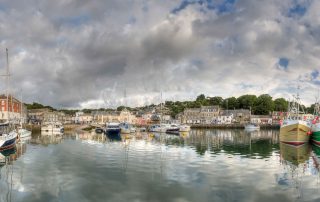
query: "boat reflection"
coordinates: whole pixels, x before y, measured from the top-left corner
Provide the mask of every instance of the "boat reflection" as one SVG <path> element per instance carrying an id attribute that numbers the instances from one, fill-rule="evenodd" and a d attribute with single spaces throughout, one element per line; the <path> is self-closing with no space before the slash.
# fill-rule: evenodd
<path id="1" fill-rule="evenodd" d="M 122 139 L 121 134 L 106 134 L 106 136 L 109 142 L 111 142 L 115 141 L 115 142 L 123 140 Z"/>
<path id="2" fill-rule="evenodd" d="M 310 148 L 309 144 L 304 144 L 300 146 L 294 146 L 283 143 L 280 143 L 280 154 L 282 163 L 287 164 L 291 164 L 295 166 L 297 166 L 300 164 L 304 164 L 309 159 L 310 155 L 311 148 Z"/>
<path id="3" fill-rule="evenodd" d="M 280 145 L 280 162 L 283 167 L 283 172 L 275 175 L 277 183 L 282 186 L 288 187 L 293 189 L 293 196 L 298 199 L 303 198 L 303 192 L 302 177 L 312 174 L 310 170 L 313 166 L 312 167 L 313 162 L 309 160 L 311 152 L 311 148 L 309 144 L 304 144 L 300 146 L 295 146 L 286 144 L 281 142 Z"/>
<path id="4" fill-rule="evenodd" d="M 98 134 L 94 132 L 84 132 L 80 133 L 76 133 L 76 138 L 77 140 L 81 140 L 86 142 L 94 144 L 95 143 L 104 143 L 106 140 L 106 138 L 104 134 Z"/>
<path id="5" fill-rule="evenodd" d="M 62 143 L 63 139 L 63 136 L 59 135 L 41 135 L 37 136 L 31 139 L 30 142 L 32 144 L 39 144 L 45 146 L 47 146 L 51 144 L 58 144 Z"/>

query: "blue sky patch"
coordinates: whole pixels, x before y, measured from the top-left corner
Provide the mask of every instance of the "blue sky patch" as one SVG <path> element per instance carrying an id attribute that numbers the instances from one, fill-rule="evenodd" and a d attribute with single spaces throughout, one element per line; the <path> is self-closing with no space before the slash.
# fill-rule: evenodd
<path id="1" fill-rule="evenodd" d="M 311 77 L 313 80 L 318 78 L 319 74 L 319 71 L 318 70 L 314 70 L 313 72 L 312 70 Z"/>
<path id="2" fill-rule="evenodd" d="M 290 59 L 284 58 L 279 58 L 279 59 L 278 63 L 277 68 L 285 71 L 288 70 L 289 60 Z"/>
<path id="3" fill-rule="evenodd" d="M 230 12 L 232 12 L 234 8 L 233 5 L 235 4 L 236 0 L 225 0 L 221 2 L 216 2 L 213 0 L 183 0 L 178 7 L 174 8 L 172 11 L 172 13 L 176 14 L 185 9 L 189 6 L 192 5 L 197 5 L 197 4 L 202 6 L 202 5 L 208 10 L 215 10 L 220 14 Z M 202 7 L 201 12 L 205 12 Z"/>
<path id="4" fill-rule="evenodd" d="M 302 1 L 292 0 L 293 4 L 289 10 L 287 14 L 288 17 L 300 17 L 304 16 L 307 11 L 309 6 L 310 6 L 311 1 L 309 0 Z"/>

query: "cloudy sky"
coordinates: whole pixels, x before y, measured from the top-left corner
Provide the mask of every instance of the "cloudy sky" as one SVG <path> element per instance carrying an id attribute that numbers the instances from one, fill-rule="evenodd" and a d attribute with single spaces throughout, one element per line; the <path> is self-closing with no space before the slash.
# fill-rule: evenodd
<path id="1" fill-rule="evenodd" d="M 268 93 L 274 97 L 291 97 L 300 82 L 302 100 L 306 105 L 314 102 L 320 83 L 320 1 L 313 0 L 158 0 L 36 0 L 0 0 L 0 71 L 5 73 L 5 48 L 9 49 L 10 66 L 12 75 L 11 80 L 11 88 L 16 97 L 22 93 L 25 102 L 38 102 L 60 108 L 113 107 L 122 104 L 134 106 L 160 102 L 160 92 L 163 92 L 163 99 L 178 100 L 194 99 L 198 94 L 203 93 L 209 96 L 220 96 L 224 97 Z M 4 80 L 0 83 L 1 91 L 5 89 Z"/>

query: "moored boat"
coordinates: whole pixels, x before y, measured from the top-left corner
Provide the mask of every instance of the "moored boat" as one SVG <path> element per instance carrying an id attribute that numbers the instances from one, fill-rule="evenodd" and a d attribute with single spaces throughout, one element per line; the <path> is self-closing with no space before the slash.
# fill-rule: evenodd
<path id="1" fill-rule="evenodd" d="M 280 142 L 297 146 L 300 145 L 304 144 L 308 142 L 310 138 L 311 126 L 311 122 L 304 113 L 303 111 L 300 111 L 300 99 L 298 94 L 293 101 L 289 103 L 289 109 L 287 115 L 287 116 L 282 122 L 280 128 Z"/>
<path id="2" fill-rule="evenodd" d="M 95 132 L 98 134 L 104 133 L 104 129 L 100 127 L 96 127 L 98 128 L 95 128 Z"/>
<path id="3" fill-rule="evenodd" d="M 313 142 L 318 145 L 320 145 L 320 118 L 319 120 L 320 112 L 320 106 L 319 102 L 316 102 L 314 109 L 314 113 L 315 117 L 313 121 L 312 122 L 311 128 L 312 134 L 311 138 L 312 142 Z"/>
<path id="4" fill-rule="evenodd" d="M 122 134 L 130 134 L 131 130 L 131 127 L 129 123 L 124 122 L 119 124 L 120 130 Z"/>
<path id="5" fill-rule="evenodd" d="M 15 146 L 17 137 L 17 133 L 14 129 L 14 126 L 8 123 L 1 123 L 0 126 L 0 150 L 4 150 L 9 149 Z"/>
<path id="6" fill-rule="evenodd" d="M 47 133 L 50 134 L 48 133 L 55 134 L 63 134 L 64 132 L 64 128 L 62 124 L 58 122 L 54 123 L 46 123 L 42 125 L 41 126 L 41 132 Z"/>
<path id="7" fill-rule="evenodd" d="M 23 138 L 31 136 L 31 134 L 32 132 L 26 129 L 22 128 L 18 128 L 18 134 L 19 138 Z"/>
<path id="8" fill-rule="evenodd" d="M 178 133 L 179 134 L 180 129 L 178 125 L 174 124 L 169 124 L 165 127 L 167 127 L 166 132 L 167 133 Z"/>
<path id="9" fill-rule="evenodd" d="M 189 132 L 191 129 L 189 125 L 180 125 L 179 130 L 181 132 Z"/>
<path id="10" fill-rule="evenodd" d="M 115 135 L 120 135 L 121 130 L 120 125 L 119 123 L 109 123 L 106 125 L 105 134 L 110 136 Z"/>

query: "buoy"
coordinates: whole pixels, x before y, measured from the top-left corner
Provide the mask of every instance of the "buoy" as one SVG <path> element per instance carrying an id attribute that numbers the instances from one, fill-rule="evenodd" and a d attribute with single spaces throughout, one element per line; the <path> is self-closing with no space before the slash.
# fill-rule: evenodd
<path id="1" fill-rule="evenodd" d="M 307 134 L 307 135 L 311 135 L 312 133 L 312 131 L 308 131 Z"/>

